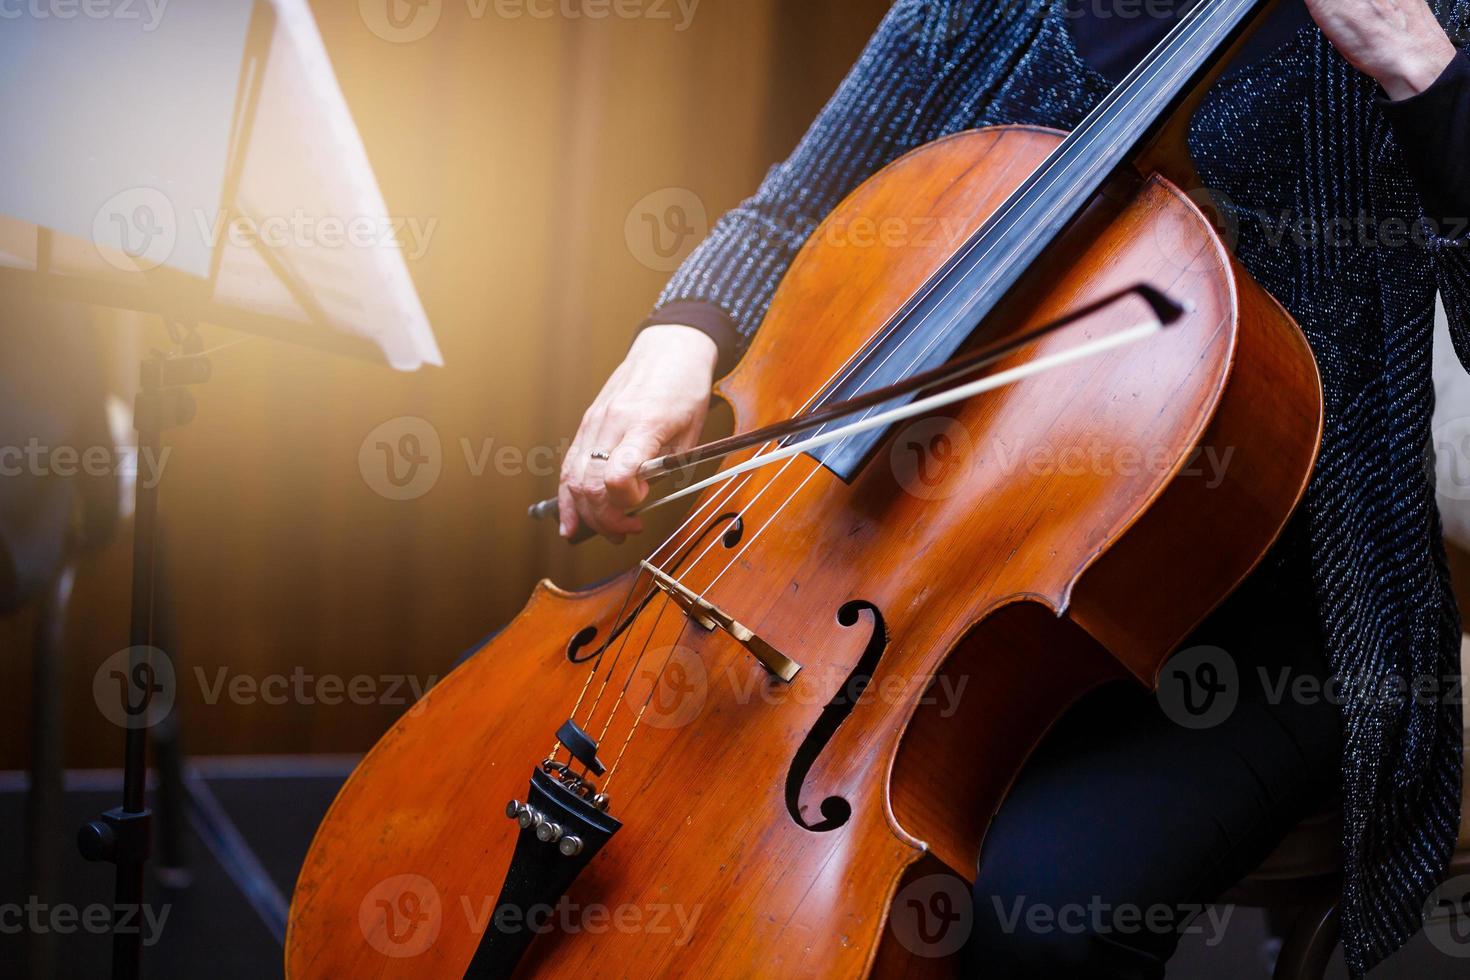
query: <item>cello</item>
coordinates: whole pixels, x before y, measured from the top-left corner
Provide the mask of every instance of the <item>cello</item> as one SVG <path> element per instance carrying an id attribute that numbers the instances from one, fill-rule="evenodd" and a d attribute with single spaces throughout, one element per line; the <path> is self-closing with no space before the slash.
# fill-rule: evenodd
<path id="1" fill-rule="evenodd" d="M 521 613 L 393 726 L 347 780 L 316 833 L 293 895 L 285 955 L 287 976 L 952 976 L 959 945 L 904 920 L 911 905 L 961 892 L 975 869 L 985 828 L 1030 752 L 1073 702 L 1105 683 L 1154 684 L 1175 646 L 1260 562 L 1307 488 L 1322 431 L 1322 392 L 1311 350 L 1288 313 L 1241 268 L 1192 198 L 1183 129 L 1198 98 L 1270 4 L 1265 0 L 1203 0 L 1069 135 L 1029 126 L 994 127 L 951 135 L 906 154 L 857 187 L 819 226 L 790 266 L 744 359 L 717 387 L 744 435 L 655 465 L 656 470 L 723 456 L 720 472 L 687 488 L 688 518 L 638 566 L 585 592 L 540 583 Z M 851 229 L 897 223 L 927 232 L 844 248 Z M 1207 481 L 1192 464 L 1207 450 L 1230 463 Z"/>

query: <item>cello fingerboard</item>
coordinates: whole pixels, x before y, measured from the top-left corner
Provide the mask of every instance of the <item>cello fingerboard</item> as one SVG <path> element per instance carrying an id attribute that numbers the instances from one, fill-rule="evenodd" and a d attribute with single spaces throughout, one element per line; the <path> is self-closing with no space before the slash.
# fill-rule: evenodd
<path id="1" fill-rule="evenodd" d="M 1037 258 L 1074 222 L 1117 169 L 1132 160 L 1208 74 L 1221 53 L 1260 20 L 1270 0 L 1201 0 L 1110 94 L 1106 96 L 994 214 L 905 303 L 859 357 L 856 368 L 827 388 L 817 404 L 851 399 L 947 362 L 1023 277 Z M 877 427 L 814 451 L 812 455 L 843 480 L 851 482 L 888 432 Z M 868 409 L 863 418 L 905 404 L 913 398 L 910 394 Z"/>

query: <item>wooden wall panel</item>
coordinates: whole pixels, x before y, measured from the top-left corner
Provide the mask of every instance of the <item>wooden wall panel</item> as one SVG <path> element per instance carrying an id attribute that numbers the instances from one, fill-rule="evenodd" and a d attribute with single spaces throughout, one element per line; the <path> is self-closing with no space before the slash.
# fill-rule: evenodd
<path id="1" fill-rule="evenodd" d="M 441 23 L 422 41 L 390 44 L 367 29 L 355 3 L 312 4 L 391 211 L 434 228 L 425 252 L 409 261 L 448 364 L 407 376 L 266 340 L 250 340 L 217 353 L 214 382 L 199 390 L 200 418 L 172 436 L 163 494 L 178 622 L 181 711 L 189 751 L 206 754 L 358 751 L 368 746 L 403 707 L 385 703 L 325 705 L 289 693 L 285 704 L 244 703 L 212 689 L 222 676 L 250 686 L 284 677 L 288 690 L 323 678 L 386 677 L 423 684 L 444 673 L 458 653 L 515 614 L 535 580 L 547 574 L 566 584 L 592 581 L 635 559 L 651 542 L 564 548 L 550 529 L 526 522 L 523 508 L 553 487 L 553 478 L 493 466 L 477 476 L 463 454 L 558 447 L 622 351 L 668 274 L 644 263 L 624 232 L 631 207 L 651 192 L 682 187 L 702 202 L 711 220 L 752 190 L 768 166 L 786 152 L 845 70 L 886 6 L 875 0 L 701 0 L 686 31 L 669 20 L 496 16 L 518 5 L 443 3 Z M 92 704 L 92 674 L 126 638 L 127 541 L 82 564 L 69 631 L 65 699 L 68 762 L 76 766 L 118 765 L 120 737 Z M 431 422 L 441 441 L 442 472 L 432 490 L 415 500 L 393 502 L 375 493 L 359 467 L 359 447 L 375 426 L 404 415 Z M 28 616 L 0 621 L 9 654 L 0 664 L 5 690 L 12 691 L 0 768 L 23 767 L 27 754 Z M 238 339 L 220 330 L 206 330 L 210 345 Z"/>

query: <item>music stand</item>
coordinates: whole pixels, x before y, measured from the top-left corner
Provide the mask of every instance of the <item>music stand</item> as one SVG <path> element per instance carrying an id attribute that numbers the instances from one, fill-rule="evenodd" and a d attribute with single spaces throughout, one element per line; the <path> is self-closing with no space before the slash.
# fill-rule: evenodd
<path id="1" fill-rule="evenodd" d="M 192 420 L 196 407 L 188 388 L 209 380 L 211 368 L 194 327 L 210 323 L 410 369 L 441 360 L 400 256 L 400 269 L 389 268 L 395 311 L 406 319 L 400 337 L 391 330 L 362 331 L 343 319 L 340 300 L 333 312 L 287 255 L 257 235 L 251 242 L 253 253 L 291 302 L 284 306 L 280 296 L 253 308 L 240 302 L 238 281 L 233 300 L 220 299 L 226 248 L 213 248 L 205 277 L 160 264 L 121 276 L 80 274 L 59 268 L 55 260 L 59 242 L 75 254 L 76 237 L 36 223 L 32 268 L 0 264 L 0 289 L 20 291 L 47 298 L 158 314 L 168 323 L 177 349 L 152 353 L 142 361 L 134 416 L 139 458 L 160 458 L 164 431 Z M 131 980 L 141 973 L 142 932 L 122 920 L 143 906 L 146 864 L 151 848 L 151 814 L 146 797 L 148 731 L 157 683 L 151 655 L 158 481 L 137 480 L 134 524 L 127 684 L 120 685 L 125 719 L 123 802 L 83 826 L 77 839 L 86 858 L 114 863 L 116 870 L 111 976 Z M 249 11 L 218 214 L 225 222 L 244 214 L 240 193 L 265 91 L 274 39 L 285 35 L 292 53 L 306 65 L 290 67 L 322 84 L 321 71 L 331 74 L 304 0 L 255 0 Z M 347 152 L 361 158 L 350 162 L 355 200 L 383 210 L 360 143 L 347 140 Z M 338 150 L 344 145 L 343 124 L 352 129 L 340 92 L 331 81 L 323 111 L 331 117 Z"/>

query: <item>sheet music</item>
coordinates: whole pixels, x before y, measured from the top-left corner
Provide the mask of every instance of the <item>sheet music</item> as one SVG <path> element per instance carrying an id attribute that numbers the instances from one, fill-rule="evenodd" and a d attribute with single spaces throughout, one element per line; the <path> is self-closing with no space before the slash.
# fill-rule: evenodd
<path id="1" fill-rule="evenodd" d="M 165 196 L 175 211 L 186 213 L 218 207 L 227 158 L 231 119 L 252 0 L 211 0 L 205 4 L 134 5 L 89 15 L 79 7 L 68 17 L 41 7 L 34 16 L 22 7 L 0 21 L 0 167 L 0 214 L 113 250 L 145 251 L 129 202 L 145 205 L 146 190 Z M 210 258 L 202 242 L 192 238 L 171 243 L 167 264 L 195 276 L 205 276 Z M 157 256 L 164 242 L 161 235 L 149 243 Z"/>
<path id="2" fill-rule="evenodd" d="M 244 151 L 236 146 L 235 109 L 253 4 L 250 0 L 213 0 L 206 4 L 169 5 L 153 24 L 112 20 L 21 18 L 0 30 L 0 82 L 23 97 L 0 102 L 0 152 L 7 179 L 0 183 L 0 264 L 35 269 L 34 227 L 54 230 L 50 269 L 60 274 L 135 283 L 160 265 L 205 280 L 216 263 L 215 302 L 301 324 L 301 341 L 320 344 L 323 332 L 368 340 L 396 368 L 407 370 L 443 361 L 408 271 L 402 245 L 423 246 L 433 227 L 390 215 L 305 0 L 265 0 L 275 12 L 258 103 Z M 244 159 L 237 193 L 228 208 L 222 206 L 228 162 Z"/>
<path id="3" fill-rule="evenodd" d="M 307 290 L 328 322 L 344 332 L 375 342 L 393 367 L 410 369 L 443 362 L 408 270 L 402 246 L 420 244 L 425 224 L 390 216 L 305 0 L 275 0 L 277 21 L 237 199 L 236 235 L 214 223 L 194 230 L 218 240 L 222 253 L 216 297 L 244 308 L 284 316 L 306 315 L 254 244 L 257 236 Z"/>

